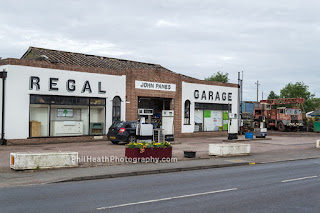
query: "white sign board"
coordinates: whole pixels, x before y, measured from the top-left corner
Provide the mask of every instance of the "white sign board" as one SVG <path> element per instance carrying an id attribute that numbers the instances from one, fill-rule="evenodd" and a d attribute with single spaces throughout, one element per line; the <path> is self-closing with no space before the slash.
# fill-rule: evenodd
<path id="1" fill-rule="evenodd" d="M 176 84 L 163 83 L 155 82 L 140 81 L 136 80 L 135 83 L 135 88 L 138 89 L 156 90 L 165 91 L 171 91 L 175 92 L 176 90 Z"/>

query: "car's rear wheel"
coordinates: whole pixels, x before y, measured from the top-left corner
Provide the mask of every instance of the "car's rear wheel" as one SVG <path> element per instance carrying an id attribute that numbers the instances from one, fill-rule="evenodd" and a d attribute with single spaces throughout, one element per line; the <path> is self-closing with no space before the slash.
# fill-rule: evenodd
<path id="1" fill-rule="evenodd" d="M 136 142 L 136 136 L 132 135 L 130 137 L 129 135 L 127 142 Z"/>
<path id="2" fill-rule="evenodd" d="M 110 141 L 114 144 L 118 144 L 120 142 L 118 141 Z"/>

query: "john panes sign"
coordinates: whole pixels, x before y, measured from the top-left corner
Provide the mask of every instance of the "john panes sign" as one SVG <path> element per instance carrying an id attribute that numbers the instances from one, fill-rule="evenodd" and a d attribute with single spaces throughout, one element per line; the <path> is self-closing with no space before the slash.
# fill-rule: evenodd
<path id="1" fill-rule="evenodd" d="M 135 88 L 138 89 L 154 90 L 169 91 L 176 91 L 176 84 L 164 83 L 154 82 L 140 81 L 136 80 L 135 83 Z"/>

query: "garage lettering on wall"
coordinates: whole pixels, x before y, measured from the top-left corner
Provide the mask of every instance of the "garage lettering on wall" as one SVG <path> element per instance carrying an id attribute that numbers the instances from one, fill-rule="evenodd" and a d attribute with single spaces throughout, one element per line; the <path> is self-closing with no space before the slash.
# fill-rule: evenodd
<path id="1" fill-rule="evenodd" d="M 209 100 L 218 101 L 232 101 L 232 93 L 228 93 L 224 92 L 221 93 L 217 91 L 217 92 L 212 91 L 208 91 L 208 92 L 204 90 L 201 93 L 199 90 L 195 90 L 194 93 L 194 98 L 198 100 L 206 100 L 211 101 Z"/>
<path id="2" fill-rule="evenodd" d="M 29 85 L 29 90 L 35 90 L 33 89 L 40 90 L 41 86 L 41 81 L 40 77 L 36 76 L 30 76 Z M 66 91 L 71 92 L 72 92 L 76 91 L 77 87 L 77 83 L 76 80 L 72 79 L 68 79 L 65 83 L 66 87 Z M 59 82 L 59 78 L 49 78 L 49 86 L 48 90 L 51 91 L 59 91 L 59 86 L 58 88 Z M 84 82 L 80 88 L 81 88 L 81 93 L 92 93 L 92 89 L 90 81 L 88 81 L 88 80 Z M 100 82 L 98 82 L 98 93 L 100 94 L 104 94 L 107 92 L 104 90 L 102 90 L 102 83 Z"/>

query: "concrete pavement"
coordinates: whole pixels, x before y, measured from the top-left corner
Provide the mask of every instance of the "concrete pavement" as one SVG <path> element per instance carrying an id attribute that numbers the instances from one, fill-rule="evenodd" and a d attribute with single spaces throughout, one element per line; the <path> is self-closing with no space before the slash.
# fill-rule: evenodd
<path id="1" fill-rule="evenodd" d="M 320 138 L 320 134 L 299 135 L 299 133 L 293 133 L 289 135 L 279 136 L 269 136 L 273 140 L 244 141 L 240 143 L 250 143 L 252 146 L 251 155 L 225 158 L 208 156 L 208 147 L 209 143 L 221 143 L 226 138 L 178 138 L 173 146 L 173 157 L 177 158 L 178 162 L 172 163 L 139 163 L 135 164 L 131 163 L 111 162 L 106 163 L 80 162 L 80 168 L 61 169 L 32 171 L 14 171 L 9 168 L 9 153 L 20 151 L 42 152 L 49 151 L 78 151 L 80 157 L 84 156 L 99 157 L 103 156 L 110 157 L 123 157 L 125 145 L 114 145 L 107 141 L 91 142 L 34 145 L 14 146 L 0 147 L 0 187 L 5 187 L 18 186 L 32 184 L 42 184 L 56 182 L 91 179 L 107 178 L 158 173 L 211 168 L 252 164 L 277 162 L 284 161 L 316 158 L 320 158 L 320 150 L 315 148 L 316 140 Z M 183 150 L 192 150 L 197 151 L 197 158 L 192 160 L 183 157 Z"/>

